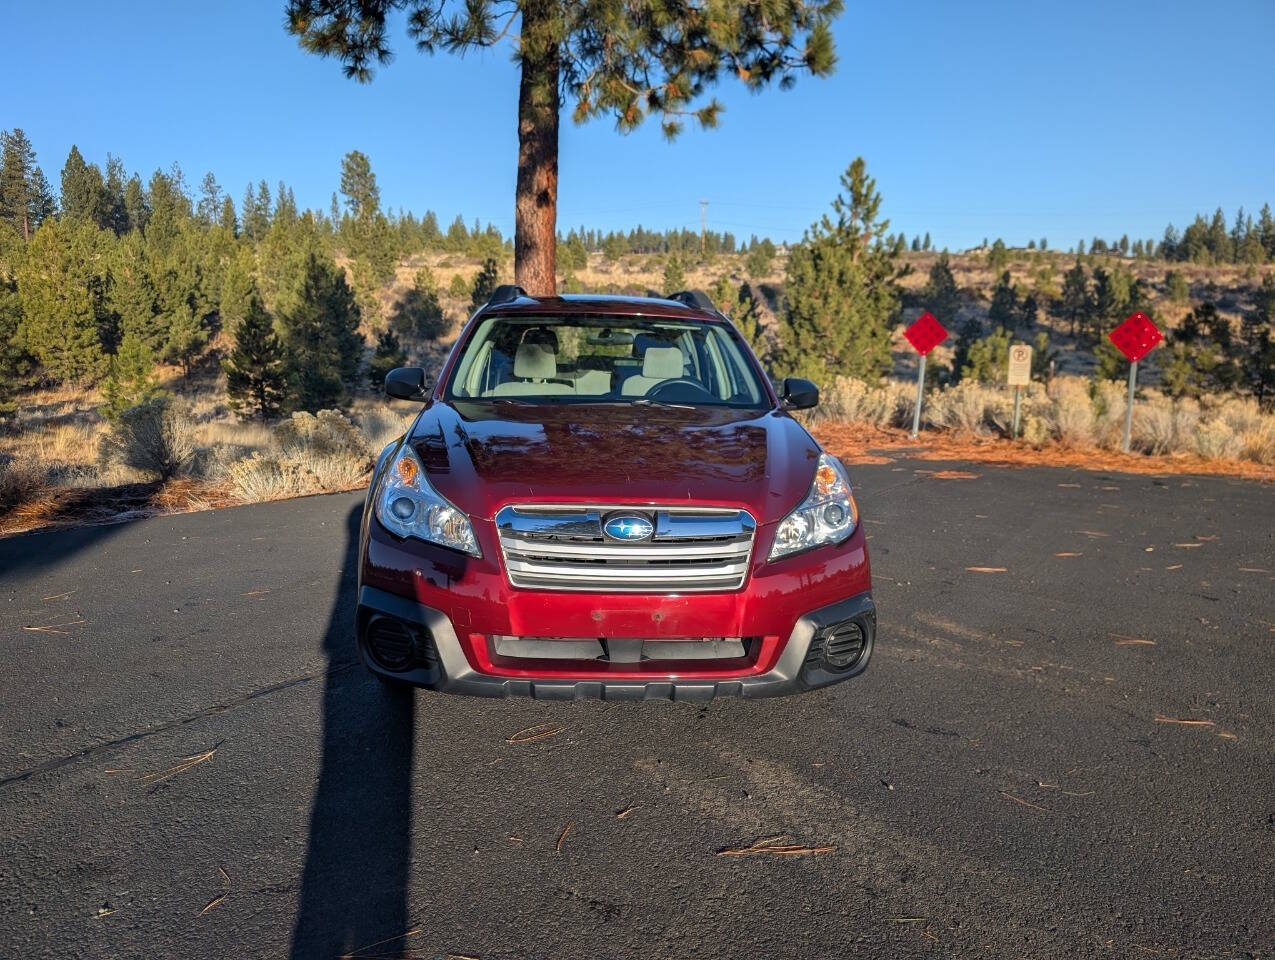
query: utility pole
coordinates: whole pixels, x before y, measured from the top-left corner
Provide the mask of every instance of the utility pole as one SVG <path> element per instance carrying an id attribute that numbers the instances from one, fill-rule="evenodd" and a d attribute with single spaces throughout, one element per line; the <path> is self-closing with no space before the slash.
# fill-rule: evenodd
<path id="1" fill-rule="evenodd" d="M 701 210 L 701 257 L 704 257 L 706 253 L 706 212 L 708 201 L 701 198 L 700 202 Z"/>

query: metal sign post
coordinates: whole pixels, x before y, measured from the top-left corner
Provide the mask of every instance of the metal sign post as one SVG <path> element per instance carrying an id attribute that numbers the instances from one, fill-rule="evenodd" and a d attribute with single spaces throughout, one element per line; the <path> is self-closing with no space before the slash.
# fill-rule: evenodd
<path id="1" fill-rule="evenodd" d="M 1014 403 L 1011 433 L 1011 439 L 1017 439 L 1019 432 L 1021 401 L 1021 387 L 1030 384 L 1032 353 L 1032 347 L 1022 344 L 1015 344 L 1009 348 L 1007 378 L 1007 384 L 1014 386 Z"/>
<path id="2" fill-rule="evenodd" d="M 1124 426 L 1122 448 L 1123 452 L 1129 453 L 1131 444 L 1131 430 L 1132 416 L 1135 396 L 1138 364 L 1137 360 L 1131 361 L 1128 385 L 1128 399 Z"/>
<path id="3" fill-rule="evenodd" d="M 924 393 L 924 383 L 927 355 L 946 338 L 947 332 L 931 313 L 926 310 L 904 332 L 905 337 L 919 355 L 916 401 L 914 411 L 911 437 L 916 438 L 919 433 L 920 419 Z"/>
<path id="4" fill-rule="evenodd" d="M 927 358 L 927 354 L 921 354 L 919 358 L 916 399 L 911 434 L 911 438 L 916 438 L 919 433 L 921 410 L 923 399 L 925 373 Z"/>
<path id="5" fill-rule="evenodd" d="M 1150 319 L 1141 312 L 1134 312 L 1108 335 L 1110 340 L 1130 361 L 1128 400 L 1123 434 L 1122 451 L 1129 453 L 1131 446 L 1131 435 L 1132 415 L 1136 389 L 1138 362 L 1163 340 L 1163 335 Z"/>

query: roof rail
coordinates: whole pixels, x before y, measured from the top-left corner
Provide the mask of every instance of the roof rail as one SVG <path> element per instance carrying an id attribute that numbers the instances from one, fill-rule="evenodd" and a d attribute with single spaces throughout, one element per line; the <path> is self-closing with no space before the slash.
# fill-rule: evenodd
<path id="1" fill-rule="evenodd" d="M 514 284 L 503 284 L 497 286 L 492 292 L 488 300 L 486 305 L 491 306 L 506 303 L 520 298 L 528 296 L 525 290 L 519 286 Z"/>
<path id="2" fill-rule="evenodd" d="M 666 299 L 678 302 L 690 307 L 710 312 L 715 314 L 719 312 L 714 304 L 707 294 L 700 290 L 684 290 L 676 292 L 667 295 Z"/>

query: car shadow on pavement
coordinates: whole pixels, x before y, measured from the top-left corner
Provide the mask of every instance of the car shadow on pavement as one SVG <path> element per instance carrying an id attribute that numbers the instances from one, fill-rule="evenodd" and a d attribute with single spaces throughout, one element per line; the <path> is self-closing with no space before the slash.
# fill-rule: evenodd
<path id="1" fill-rule="evenodd" d="M 396 939 L 407 932 L 407 890 L 411 853 L 412 825 L 411 792 L 415 714 L 414 690 L 396 691 L 383 686 L 359 666 L 353 638 L 361 509 L 356 506 L 347 519 L 345 560 L 322 645 L 328 661 L 323 693 L 322 758 L 312 810 L 306 858 L 301 880 L 300 901 L 292 943 L 292 957 L 338 957 L 386 940 L 381 953 L 395 953 L 402 946 Z"/>

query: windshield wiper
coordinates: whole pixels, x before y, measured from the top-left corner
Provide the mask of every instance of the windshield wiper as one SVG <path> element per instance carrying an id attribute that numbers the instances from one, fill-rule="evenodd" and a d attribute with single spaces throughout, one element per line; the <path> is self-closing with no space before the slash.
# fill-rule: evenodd
<path id="1" fill-rule="evenodd" d="M 683 404 L 645 397 L 641 397 L 627 402 L 633 405 L 637 405 L 656 406 L 664 408 L 690 410 L 696 410 L 695 406 L 687 404 Z"/>

